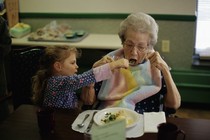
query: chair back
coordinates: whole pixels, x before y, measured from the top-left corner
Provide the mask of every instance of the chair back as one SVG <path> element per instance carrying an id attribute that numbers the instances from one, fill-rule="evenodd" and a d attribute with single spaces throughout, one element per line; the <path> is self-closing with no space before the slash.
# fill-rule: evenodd
<path id="1" fill-rule="evenodd" d="M 41 56 L 43 55 L 45 47 L 39 46 L 35 47 L 30 47 L 19 49 L 12 49 L 11 54 L 11 89 L 13 96 L 13 101 L 14 109 L 16 109 L 19 105 L 24 104 L 32 104 L 31 98 L 32 96 L 32 78 L 35 74 L 39 67 L 39 61 Z"/>

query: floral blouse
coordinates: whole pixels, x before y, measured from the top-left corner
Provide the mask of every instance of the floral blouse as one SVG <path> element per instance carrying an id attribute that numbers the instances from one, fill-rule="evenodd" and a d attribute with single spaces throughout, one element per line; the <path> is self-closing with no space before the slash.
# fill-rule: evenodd
<path id="1" fill-rule="evenodd" d="M 92 83 L 96 82 L 110 78 L 112 73 L 108 64 L 101 66 L 90 70 L 81 74 L 70 76 L 53 76 L 48 79 L 46 87 L 44 91 L 44 97 L 43 106 L 45 107 L 58 108 L 62 108 L 69 109 L 76 108 L 78 105 L 78 99 L 75 91 L 80 88 L 91 84 Z"/>

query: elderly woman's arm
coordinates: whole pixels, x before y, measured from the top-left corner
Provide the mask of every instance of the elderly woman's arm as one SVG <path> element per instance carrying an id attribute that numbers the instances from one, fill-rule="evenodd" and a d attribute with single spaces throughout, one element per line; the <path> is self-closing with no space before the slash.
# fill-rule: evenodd
<path id="1" fill-rule="evenodd" d="M 166 70 L 162 70 L 162 72 L 166 85 L 167 90 L 167 94 L 166 94 L 164 99 L 165 101 L 164 103 L 165 107 L 177 109 L 180 107 L 181 103 L 181 99 L 180 94 L 174 82 L 170 72 L 168 69 L 164 69 Z"/>
<path id="2" fill-rule="evenodd" d="M 88 86 L 82 88 L 82 95 L 81 93 L 80 97 L 84 105 L 90 105 L 94 104 L 95 100 L 96 102 L 96 97 L 94 88 L 94 84 L 92 84 Z"/>
<path id="3" fill-rule="evenodd" d="M 180 94 L 175 84 L 171 75 L 170 70 L 168 66 L 164 60 L 163 60 L 158 52 L 153 52 L 149 54 L 148 53 L 148 58 L 153 66 L 154 66 L 159 69 L 162 73 L 166 84 L 167 92 L 164 98 L 164 103 L 165 107 L 177 109 L 180 107 L 181 103 L 181 99 Z"/>

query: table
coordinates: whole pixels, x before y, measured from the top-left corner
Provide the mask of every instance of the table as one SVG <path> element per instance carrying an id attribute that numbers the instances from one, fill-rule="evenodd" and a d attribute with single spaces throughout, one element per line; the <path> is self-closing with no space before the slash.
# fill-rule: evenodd
<path id="1" fill-rule="evenodd" d="M 51 140 L 66 140 L 70 139 L 75 140 L 83 140 L 83 134 L 76 132 L 71 129 L 71 125 L 77 116 L 79 112 L 74 110 L 56 110 L 55 115 L 55 132 L 52 136 L 45 138 L 44 138 L 40 136 L 35 112 L 36 112 L 36 107 L 35 107 L 31 105 L 21 105 L 10 117 L 0 124 L 0 139 L 3 140 L 42 140 L 48 139 Z M 178 125 L 180 129 L 184 130 L 186 134 L 186 140 L 206 140 L 210 138 L 210 130 L 209 132 L 210 124 L 210 120 L 198 119 L 175 118 L 167 118 L 167 122 L 170 122 L 174 123 Z M 155 133 L 145 133 L 144 135 L 138 138 L 134 138 L 130 139 L 129 137 L 129 140 L 156 140 L 157 134 Z"/>
<path id="2" fill-rule="evenodd" d="M 115 50 L 122 47 L 120 39 L 118 35 L 116 34 L 90 34 L 82 40 L 78 42 L 58 42 L 40 41 L 28 41 L 28 37 L 30 34 L 21 38 L 12 38 L 12 45 L 15 46 L 42 46 L 59 45 L 65 45 L 63 44 L 69 45 L 73 47 L 84 49 L 108 49 Z"/>

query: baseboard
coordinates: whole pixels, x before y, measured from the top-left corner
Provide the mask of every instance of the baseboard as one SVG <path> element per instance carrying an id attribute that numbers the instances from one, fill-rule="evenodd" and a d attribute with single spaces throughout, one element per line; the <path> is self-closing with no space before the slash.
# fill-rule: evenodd
<path id="1" fill-rule="evenodd" d="M 186 102 L 182 102 L 181 104 L 181 108 L 187 108 L 200 109 L 202 108 L 202 110 L 210 110 L 209 105 L 210 107 L 210 103 L 198 103 Z"/>

